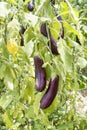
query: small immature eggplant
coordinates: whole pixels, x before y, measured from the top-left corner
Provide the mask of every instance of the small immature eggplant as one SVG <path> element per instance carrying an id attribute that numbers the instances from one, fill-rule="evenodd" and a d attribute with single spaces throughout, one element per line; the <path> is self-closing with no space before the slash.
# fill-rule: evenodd
<path id="1" fill-rule="evenodd" d="M 80 46 L 81 44 L 81 43 L 77 35 L 76 37 L 76 41 Z"/>
<path id="2" fill-rule="evenodd" d="M 20 45 L 20 46 L 24 46 L 24 40 L 23 35 L 26 30 L 26 27 L 25 26 L 21 26 L 21 28 L 19 32 L 21 38 Z"/>
<path id="3" fill-rule="evenodd" d="M 43 96 L 40 102 L 40 107 L 41 109 L 45 109 L 51 105 L 53 101 L 56 96 L 58 88 L 59 80 L 59 76 L 57 76 L 53 79 L 50 79 L 49 85 L 47 90 L 46 91 L 46 92 Z"/>
<path id="4" fill-rule="evenodd" d="M 58 55 L 59 54 L 57 49 L 57 45 L 55 40 L 53 36 L 50 34 L 50 44 L 51 50 L 54 55 Z"/>
<path id="5" fill-rule="evenodd" d="M 35 73 L 35 87 L 37 91 L 41 92 L 45 89 L 46 85 L 46 75 L 45 70 L 46 69 L 42 68 L 43 62 L 44 61 L 37 56 L 34 57 Z"/>
<path id="6" fill-rule="evenodd" d="M 36 1 L 32 0 L 28 2 L 28 9 L 29 11 L 33 11 L 35 7 L 35 2 Z"/>
<path id="7" fill-rule="evenodd" d="M 24 46 L 24 39 L 22 35 L 21 36 L 20 46 Z"/>
<path id="8" fill-rule="evenodd" d="M 21 26 L 21 30 L 19 32 L 21 36 L 22 33 L 23 35 L 26 30 L 26 27 L 25 26 Z"/>
<path id="9" fill-rule="evenodd" d="M 40 30 L 41 34 L 45 36 L 46 37 L 48 37 L 47 33 L 46 24 L 47 23 L 43 23 L 40 28 Z"/>

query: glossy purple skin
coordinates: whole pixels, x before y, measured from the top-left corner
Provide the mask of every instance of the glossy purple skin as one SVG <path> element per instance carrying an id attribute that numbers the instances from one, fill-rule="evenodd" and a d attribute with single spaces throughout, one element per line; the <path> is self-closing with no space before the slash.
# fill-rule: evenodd
<path id="1" fill-rule="evenodd" d="M 55 40 L 51 34 L 50 36 L 50 42 L 51 50 L 54 55 L 58 55 L 59 54 L 57 49 L 57 45 Z"/>
<path id="2" fill-rule="evenodd" d="M 32 0 L 28 2 L 28 9 L 29 11 L 33 11 L 35 7 L 34 0 Z"/>
<path id="3" fill-rule="evenodd" d="M 34 57 L 35 73 L 35 87 L 37 91 L 41 92 L 45 89 L 46 85 L 46 75 L 45 70 L 46 69 L 42 68 L 43 62 L 44 61 L 37 56 Z"/>
<path id="4" fill-rule="evenodd" d="M 45 36 L 45 37 L 49 36 L 47 34 L 46 26 L 46 23 L 43 23 L 40 28 L 40 30 L 41 34 Z"/>
<path id="5" fill-rule="evenodd" d="M 41 109 L 45 109 L 49 107 L 52 103 L 57 94 L 59 81 L 59 76 L 57 76 L 53 79 L 50 79 L 49 85 L 47 90 L 43 96 L 40 102 L 40 107 Z"/>

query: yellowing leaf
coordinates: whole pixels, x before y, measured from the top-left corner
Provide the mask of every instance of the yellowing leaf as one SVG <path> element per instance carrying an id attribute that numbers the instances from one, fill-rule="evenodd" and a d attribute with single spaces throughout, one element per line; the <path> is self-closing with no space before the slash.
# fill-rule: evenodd
<path id="1" fill-rule="evenodd" d="M 16 40 L 11 39 L 7 41 L 7 49 L 9 52 L 10 53 L 14 55 L 17 53 L 18 49 L 18 47 L 15 41 Z"/>
<path id="2" fill-rule="evenodd" d="M 12 4 L 17 4 L 15 0 L 8 0 L 8 2 L 10 2 Z"/>

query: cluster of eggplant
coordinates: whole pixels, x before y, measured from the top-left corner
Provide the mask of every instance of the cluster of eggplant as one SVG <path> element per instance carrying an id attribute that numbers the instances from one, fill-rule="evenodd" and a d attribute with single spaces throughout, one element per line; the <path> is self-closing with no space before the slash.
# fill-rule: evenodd
<path id="1" fill-rule="evenodd" d="M 59 76 L 54 76 L 56 77 L 52 79 L 51 77 L 49 83 L 49 84 L 47 89 L 45 93 L 40 101 L 40 107 L 41 109 L 45 109 L 49 107 L 52 103 L 54 99 L 56 96 L 58 88 L 59 80 Z M 34 56 L 34 60 L 35 70 L 35 87 L 38 92 L 43 92 L 41 91 L 45 90 L 46 86 L 46 74 L 45 70 L 42 66 L 43 64 L 43 60 L 38 56 Z"/>
<path id="2" fill-rule="evenodd" d="M 41 109 L 45 109 L 49 107 L 51 105 L 55 98 L 57 94 L 59 82 L 59 77 L 57 74 L 54 78 L 50 78 L 48 85 L 48 87 L 40 101 L 40 107 Z M 44 62 L 43 61 L 39 56 L 35 56 L 34 58 L 35 72 L 35 87 L 38 92 L 43 92 L 41 91 L 45 90 L 46 86 L 46 75 L 45 68 L 42 67 Z M 43 36 L 48 38 L 49 40 L 48 44 L 51 51 L 53 55 L 57 55 L 59 54 L 56 41 L 52 34 L 51 33 L 50 29 L 48 28 L 47 23 L 42 23 L 40 27 L 40 32 Z M 63 38 L 64 38 L 64 29 L 62 21 L 62 17 L 61 16 L 57 16 L 56 14 L 56 16 L 61 25 L 60 33 L 60 37 Z M 55 0 L 51 0 L 51 3 L 54 5 L 55 4 Z"/>
<path id="3" fill-rule="evenodd" d="M 50 31 L 50 29 L 47 28 L 47 26 L 46 23 L 42 23 L 41 27 L 40 27 L 40 31 L 42 35 L 43 35 L 48 38 L 48 33 L 49 33 L 49 45 L 52 52 L 54 55 L 58 55 L 59 54 L 57 49 L 57 44 L 56 44 L 56 41 L 52 35 Z M 47 30 L 48 29 L 48 31 Z M 48 33 L 47 33 L 48 32 Z"/>
<path id="4" fill-rule="evenodd" d="M 59 53 L 57 48 L 57 44 L 56 41 L 51 33 L 49 28 L 47 27 L 46 23 L 42 23 L 41 28 L 40 26 L 40 30 L 41 34 L 48 38 L 48 34 L 49 34 L 49 44 L 48 44 L 51 50 L 51 51 L 54 55 L 58 55 Z M 62 38 L 64 38 L 64 29 L 61 16 L 57 16 L 58 21 L 62 24 L 61 25 L 60 34 L 58 35 L 60 35 L 58 39 L 61 37 Z M 49 33 L 47 33 L 47 32 L 48 32 Z"/>

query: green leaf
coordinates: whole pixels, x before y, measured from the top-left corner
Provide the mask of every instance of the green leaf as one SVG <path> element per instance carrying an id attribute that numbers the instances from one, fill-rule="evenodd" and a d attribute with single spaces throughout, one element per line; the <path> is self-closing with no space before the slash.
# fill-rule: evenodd
<path id="1" fill-rule="evenodd" d="M 5 77 L 4 82 L 6 86 L 7 87 L 11 90 L 15 89 L 14 88 L 13 79 L 6 76 L 6 79 Z"/>
<path id="2" fill-rule="evenodd" d="M 36 116 L 33 110 L 33 106 L 30 106 L 25 112 L 25 116 L 28 118 L 34 118 Z"/>
<path id="3" fill-rule="evenodd" d="M 31 24 L 33 27 L 37 24 L 38 20 L 38 16 L 36 16 L 31 13 L 25 13 L 25 19 L 31 22 Z"/>
<path id="4" fill-rule="evenodd" d="M 8 2 L 10 2 L 12 4 L 17 4 L 15 0 L 8 0 Z"/>
<path id="5" fill-rule="evenodd" d="M 11 117 L 6 111 L 3 115 L 3 119 L 6 124 L 7 128 L 8 128 L 12 129 L 13 125 L 13 122 Z"/>
<path id="6" fill-rule="evenodd" d="M 48 126 L 50 122 L 49 123 L 48 117 L 41 109 L 41 115 L 40 113 L 39 118 L 42 122 L 44 124 L 47 126 Z"/>
<path id="7" fill-rule="evenodd" d="M 67 124 L 58 125 L 58 129 L 61 130 L 68 130 L 66 129 L 72 128 L 73 130 L 73 122 L 67 122 Z"/>
<path id="8" fill-rule="evenodd" d="M 33 108 L 35 115 L 38 116 L 40 107 L 40 104 L 41 94 L 36 94 L 35 96 L 35 100 L 33 106 Z M 36 117 L 36 118 L 37 118 L 38 117 Z"/>
<path id="9" fill-rule="evenodd" d="M 0 99 L 0 106 L 4 109 L 6 109 L 11 102 L 12 100 L 12 95 L 3 95 Z"/>
<path id="10" fill-rule="evenodd" d="M 61 39 L 61 40 L 58 46 L 58 50 L 60 54 L 61 60 L 63 61 L 64 69 L 65 70 L 67 71 L 65 72 L 71 72 L 72 71 L 72 67 L 73 59 L 71 50 L 67 45 L 65 41 Z"/>
<path id="11" fill-rule="evenodd" d="M 0 64 L 0 78 L 3 78 L 4 77 L 4 73 L 6 69 L 6 65 L 4 64 Z"/>
<path id="12" fill-rule="evenodd" d="M 0 17 L 6 18 L 5 17 L 8 15 L 9 11 L 9 7 L 8 9 L 9 6 L 7 2 L 0 2 Z"/>
<path id="13" fill-rule="evenodd" d="M 30 97 L 30 102 L 31 104 L 34 99 L 34 89 L 33 84 L 34 86 L 33 82 L 35 81 L 32 80 L 30 81 L 29 81 L 26 88 L 25 88 L 22 96 L 23 96 L 25 100 L 29 100 Z"/>
<path id="14" fill-rule="evenodd" d="M 87 60 L 86 59 L 82 57 L 78 57 L 77 63 L 80 67 L 81 69 L 85 67 L 86 67 L 87 63 Z"/>
<path id="15" fill-rule="evenodd" d="M 32 52 L 33 54 L 34 42 L 32 40 L 30 41 L 25 45 L 24 50 L 27 54 L 29 56 L 31 56 Z"/>
<path id="16" fill-rule="evenodd" d="M 50 29 L 52 34 L 54 37 L 55 38 L 57 39 L 58 37 L 61 26 L 57 18 L 56 17 L 53 21 Z"/>
<path id="17" fill-rule="evenodd" d="M 32 27 L 29 27 L 24 34 L 24 41 L 25 45 L 31 40 L 32 40 L 33 37 L 34 39 L 34 32 L 32 31 L 34 31 Z"/>

